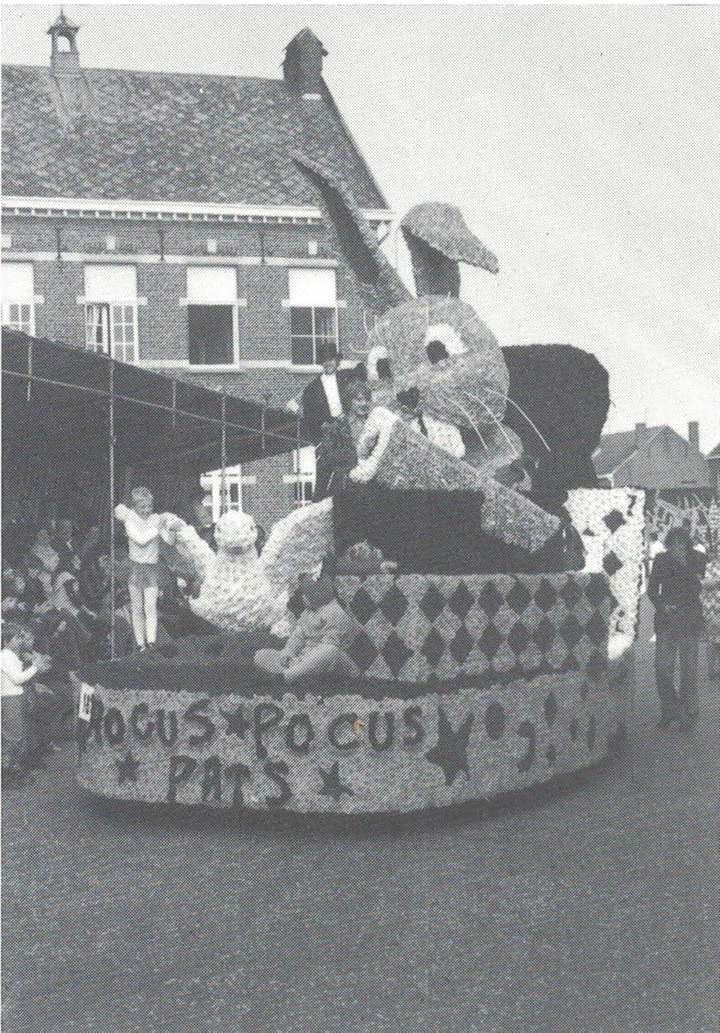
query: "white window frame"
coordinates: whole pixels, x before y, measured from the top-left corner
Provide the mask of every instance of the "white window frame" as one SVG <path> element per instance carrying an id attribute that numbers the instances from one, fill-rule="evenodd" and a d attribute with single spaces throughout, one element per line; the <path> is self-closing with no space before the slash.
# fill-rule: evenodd
<path id="1" fill-rule="evenodd" d="M 257 479 L 255 475 L 246 475 L 242 473 L 242 465 L 225 468 L 225 485 L 226 501 L 225 512 L 232 510 L 246 513 L 243 487 L 255 485 Z M 213 522 L 216 523 L 223 511 L 222 504 L 222 489 L 223 475 L 221 469 L 206 472 L 200 479 L 201 486 L 208 496 Z M 238 503 L 231 503 L 229 496 L 231 487 L 237 487 Z"/>
<path id="2" fill-rule="evenodd" d="M 190 351 L 189 326 L 187 345 L 188 349 L 187 358 L 188 368 L 194 371 L 205 372 L 237 371 L 240 366 L 239 308 L 246 306 L 246 300 L 237 296 L 237 272 L 234 266 L 187 265 L 186 274 L 186 297 L 181 300 L 181 304 L 188 308 L 195 305 L 210 306 L 219 305 L 224 307 L 231 306 L 232 315 L 233 357 L 232 363 L 210 364 L 195 364 L 190 361 Z M 192 297 L 190 291 L 190 271 L 196 269 L 211 270 L 231 270 L 235 279 L 235 293 L 233 298 L 226 301 L 207 301 Z"/>
<path id="3" fill-rule="evenodd" d="M 34 267 L 32 262 L 3 262 L 3 272 L 11 265 L 29 267 L 31 279 L 30 292 L 21 297 L 10 295 L 6 296 L 3 291 L 2 304 L 2 325 L 8 328 L 24 332 L 32 336 L 35 334 L 35 307 L 34 284 Z M 27 319 L 23 318 L 22 309 L 27 309 Z M 20 309 L 17 313 L 12 313 L 13 308 Z M 3 282 L 7 278 L 3 274 Z M 11 317 L 16 314 L 16 318 Z"/>
<path id="4" fill-rule="evenodd" d="M 332 311 L 334 320 L 334 340 L 336 351 L 340 351 L 340 342 L 338 310 L 340 306 L 337 297 L 337 275 L 335 269 L 299 267 L 288 269 L 288 300 L 283 302 L 283 306 L 289 309 L 290 323 L 290 361 L 293 369 L 315 369 L 319 364 L 317 359 L 318 335 L 316 328 L 316 311 L 320 309 Z M 293 289 L 292 281 L 294 273 L 301 277 L 316 272 L 333 276 L 332 302 L 329 295 L 324 299 L 321 292 L 315 296 L 312 287 L 306 299 L 300 297 Z M 292 309 L 307 309 L 311 311 L 312 326 L 310 335 L 294 335 L 292 331 Z M 295 363 L 292 356 L 293 348 L 293 340 L 300 337 L 311 340 L 312 352 L 312 362 Z"/>
<path id="5" fill-rule="evenodd" d="M 83 297 L 85 324 L 85 349 L 108 354 L 114 359 L 135 365 L 139 362 L 138 303 L 137 288 L 137 268 L 133 266 L 102 265 L 102 263 L 92 263 L 85 266 L 86 274 L 88 269 L 123 269 L 132 270 L 134 274 L 134 291 L 124 295 L 110 287 L 104 290 L 88 290 L 86 281 L 86 292 Z M 99 343 L 91 340 L 91 312 L 107 310 L 107 340 Z M 132 327 L 132 341 L 117 340 L 121 327 Z M 130 312 L 130 321 L 126 317 L 128 308 Z"/>
<path id="6" fill-rule="evenodd" d="M 317 473 L 315 447 L 311 445 L 302 448 L 293 450 L 291 454 L 292 472 L 283 476 L 283 484 L 294 485 L 294 502 L 295 508 L 301 508 L 311 503 L 315 488 Z"/>

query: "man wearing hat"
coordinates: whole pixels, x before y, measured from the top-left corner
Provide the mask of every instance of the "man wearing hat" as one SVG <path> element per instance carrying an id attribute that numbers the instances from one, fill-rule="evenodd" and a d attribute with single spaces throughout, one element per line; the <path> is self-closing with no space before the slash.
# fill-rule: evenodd
<path id="1" fill-rule="evenodd" d="M 318 347 L 318 359 L 324 370 L 308 384 L 302 395 L 302 408 L 303 418 L 309 435 L 315 442 L 321 438 L 323 424 L 334 418 L 343 416 L 344 412 L 341 397 L 342 388 L 352 379 L 357 377 L 356 370 L 339 370 L 341 356 L 331 344 Z"/>

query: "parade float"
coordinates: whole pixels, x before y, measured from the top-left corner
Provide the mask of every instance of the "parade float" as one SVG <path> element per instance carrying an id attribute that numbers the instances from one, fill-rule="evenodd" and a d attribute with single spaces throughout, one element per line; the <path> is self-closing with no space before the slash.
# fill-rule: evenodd
<path id="1" fill-rule="evenodd" d="M 395 390 L 418 389 L 425 413 L 462 436 L 462 456 L 449 454 L 382 406 L 371 412 L 372 435 L 345 491 L 293 512 L 273 528 L 259 557 L 248 529 L 219 527 L 216 552 L 194 541 L 191 530 L 175 525 L 177 544 L 203 568 L 199 613 L 224 633 L 173 643 L 170 648 L 101 664 L 81 673 L 78 683 L 78 784 L 96 795 L 128 801 L 338 814 L 409 812 L 479 800 L 537 785 L 602 762 L 623 738 L 633 691 L 633 644 L 636 637 L 643 551 L 644 503 L 642 491 L 597 489 L 591 463 L 609 405 L 606 373 L 595 358 L 567 345 L 502 349 L 472 308 L 459 300 L 459 262 L 497 271 L 497 262 L 450 205 L 419 205 L 402 221 L 420 297 L 412 298 L 382 255 L 372 232 L 345 189 L 323 169 L 299 155 L 298 164 L 316 187 L 343 254 L 376 321 L 367 346 L 388 357 Z M 292 685 L 259 677 L 254 650 L 278 644 L 278 600 L 292 599 L 298 581 L 360 541 L 393 560 L 396 569 L 334 575 L 335 592 L 354 629 L 345 649 L 349 668 Z M 522 454 L 531 460 L 532 493 L 505 475 Z"/>

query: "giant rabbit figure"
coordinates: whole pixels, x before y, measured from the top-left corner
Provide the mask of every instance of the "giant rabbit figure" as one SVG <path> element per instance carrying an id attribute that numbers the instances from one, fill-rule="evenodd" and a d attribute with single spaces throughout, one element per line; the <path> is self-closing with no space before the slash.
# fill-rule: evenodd
<path id="1" fill-rule="evenodd" d="M 335 521 L 361 523 L 355 530 L 392 555 L 400 550 L 401 568 L 422 570 L 555 570 L 563 562 L 558 544 L 564 532 L 557 517 L 569 488 L 596 484 L 592 461 L 609 406 L 608 375 L 595 357 L 566 344 L 502 348 L 472 307 L 460 301 L 460 262 L 498 273 L 497 258 L 469 231 L 457 207 L 438 203 L 419 204 L 402 219 L 401 228 L 410 251 L 418 296 L 414 299 L 383 255 L 375 235 L 348 191 L 329 171 L 300 153 L 294 160 L 314 187 L 334 231 L 336 247 L 354 276 L 358 291 L 376 322 L 368 343 L 371 352 L 386 357 L 395 390 L 417 389 L 424 413 L 459 429 L 464 443 L 464 457 L 450 456 L 411 430 L 387 409 L 372 415 L 375 432 L 370 462 L 363 460 L 354 480 L 371 483 L 364 495 L 358 487 L 355 498 L 335 498 Z M 286 550 L 300 523 L 317 524 L 315 561 L 328 549 L 328 505 L 275 528 L 268 541 L 270 566 L 281 563 Z M 502 473 L 519 460 L 532 471 L 532 499 L 510 488 Z M 390 519 L 363 519 L 382 507 Z"/>

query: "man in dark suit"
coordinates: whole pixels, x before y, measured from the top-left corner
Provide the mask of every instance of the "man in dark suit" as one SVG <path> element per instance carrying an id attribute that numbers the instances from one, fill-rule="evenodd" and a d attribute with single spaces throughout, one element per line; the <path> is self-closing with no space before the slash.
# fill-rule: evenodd
<path id="1" fill-rule="evenodd" d="M 312 440 L 316 442 L 321 438 L 323 424 L 332 419 L 343 415 L 342 390 L 347 383 L 358 376 L 357 370 L 339 370 L 341 355 L 330 345 L 318 347 L 318 358 L 323 367 L 323 372 L 309 383 L 302 394 L 302 414 L 307 433 Z"/>

